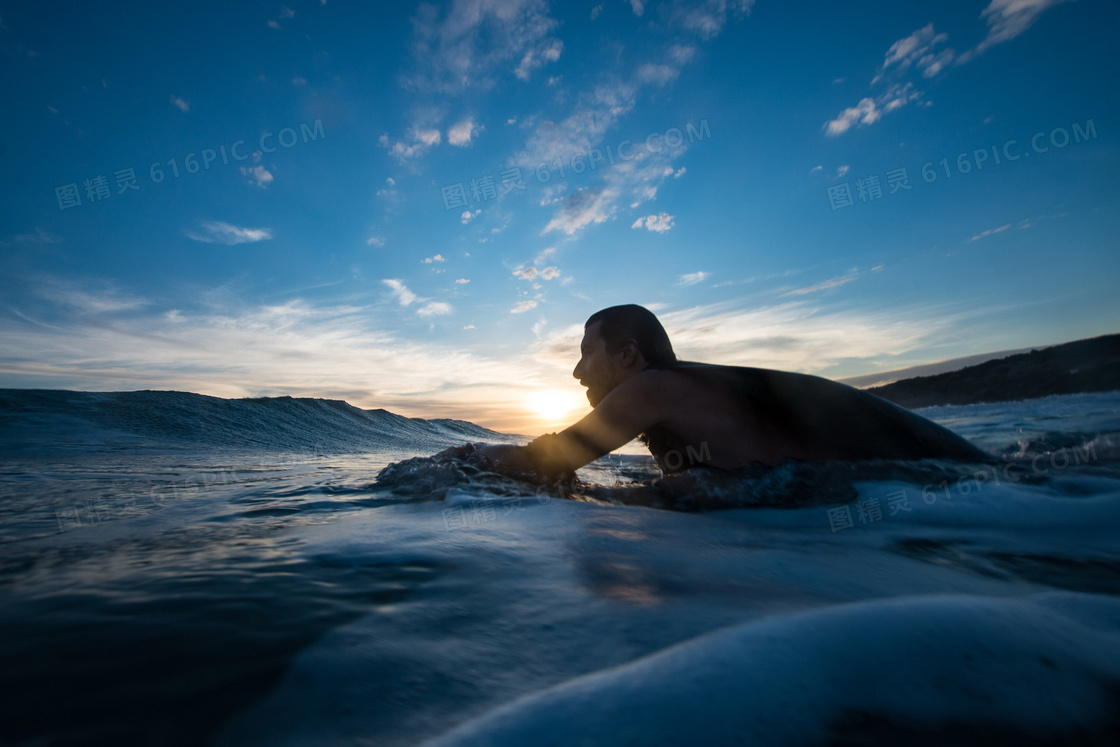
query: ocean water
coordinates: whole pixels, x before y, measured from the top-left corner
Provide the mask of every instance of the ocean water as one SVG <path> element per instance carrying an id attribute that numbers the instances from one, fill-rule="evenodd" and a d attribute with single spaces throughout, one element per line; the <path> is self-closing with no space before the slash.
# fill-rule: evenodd
<path id="1" fill-rule="evenodd" d="M 530 485 L 425 456 L 467 441 L 518 441 L 462 422 L 416 420 L 328 401 L 281 398 L 230 401 L 171 392 L 91 393 L 3 390 L 0 395 L 0 744 L 305 745 L 737 744 L 1050 743 L 1115 744 L 1120 737 L 1120 393 L 1072 395 L 1015 403 L 934 408 L 921 412 L 968 437 L 993 456 L 990 463 L 785 464 L 774 470 L 721 475 L 701 470 L 660 481 L 648 457 L 611 456 L 581 471 L 573 487 Z"/>

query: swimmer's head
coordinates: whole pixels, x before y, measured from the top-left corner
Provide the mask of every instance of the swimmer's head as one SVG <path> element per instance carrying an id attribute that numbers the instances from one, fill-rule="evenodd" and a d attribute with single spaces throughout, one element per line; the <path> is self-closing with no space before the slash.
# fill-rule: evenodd
<path id="1" fill-rule="evenodd" d="M 581 346 L 581 358 L 572 374 L 588 389 L 587 396 L 592 406 L 596 406 L 611 391 L 623 381 L 651 364 L 677 359 L 664 329 L 653 313 L 643 307 L 631 304 L 607 308 L 592 315 L 585 324 L 585 333 Z"/>

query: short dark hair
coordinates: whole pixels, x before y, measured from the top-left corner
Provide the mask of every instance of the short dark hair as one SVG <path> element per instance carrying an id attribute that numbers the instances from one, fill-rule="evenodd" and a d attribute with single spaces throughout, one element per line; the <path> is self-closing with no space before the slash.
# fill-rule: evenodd
<path id="1" fill-rule="evenodd" d="M 654 314 L 647 309 L 638 305 L 628 304 L 606 308 L 595 313 L 585 322 L 585 331 L 595 323 L 600 323 L 599 334 L 606 342 L 608 349 L 614 351 L 633 341 L 648 365 L 677 359 L 665 330 Z"/>

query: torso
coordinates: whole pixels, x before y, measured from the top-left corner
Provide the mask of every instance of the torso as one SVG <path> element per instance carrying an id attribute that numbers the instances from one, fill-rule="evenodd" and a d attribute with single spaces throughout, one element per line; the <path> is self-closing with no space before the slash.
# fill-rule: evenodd
<path id="1" fill-rule="evenodd" d="M 917 415 L 874 396 L 819 377 L 762 369 L 676 362 L 648 367 L 641 375 L 655 375 L 654 385 L 668 405 L 666 418 L 641 436 L 665 473 L 677 472 L 701 465 L 731 470 L 757 462 L 774 467 L 787 458 L 810 460 L 913 459 L 931 457 L 977 459 L 985 456 L 957 435 Z"/>

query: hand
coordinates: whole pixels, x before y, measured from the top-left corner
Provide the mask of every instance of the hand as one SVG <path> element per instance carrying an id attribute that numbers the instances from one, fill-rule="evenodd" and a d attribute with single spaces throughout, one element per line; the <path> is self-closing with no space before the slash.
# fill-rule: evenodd
<path id="1" fill-rule="evenodd" d="M 522 447 L 511 445 L 491 445 L 478 448 L 474 455 L 482 466 L 503 474 L 535 473 L 535 468 L 532 462 L 525 453 Z"/>
<path id="2" fill-rule="evenodd" d="M 460 446 L 450 447 L 431 456 L 431 458 L 440 462 L 452 459 L 457 459 L 461 460 L 469 457 L 477 451 L 479 447 L 473 443 L 467 443 Z"/>

